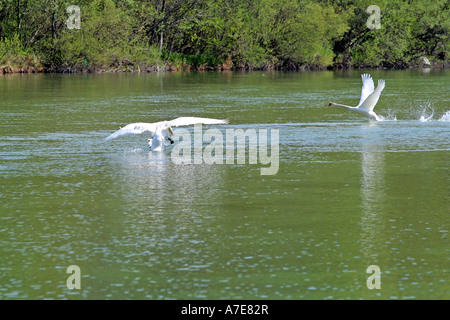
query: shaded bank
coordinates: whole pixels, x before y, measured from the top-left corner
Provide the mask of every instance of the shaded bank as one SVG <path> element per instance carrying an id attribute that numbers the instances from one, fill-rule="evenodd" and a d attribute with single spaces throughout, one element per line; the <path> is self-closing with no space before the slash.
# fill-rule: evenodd
<path id="1" fill-rule="evenodd" d="M 305 71 L 328 70 L 351 69 L 395 69 L 399 70 L 403 69 L 424 68 L 450 68 L 450 63 L 436 63 L 428 64 L 419 60 L 414 64 L 407 65 L 404 63 L 383 63 L 379 65 L 364 64 L 362 63 L 356 66 L 339 64 L 335 64 L 331 66 L 307 65 L 292 64 L 288 65 L 269 65 L 257 67 L 253 67 L 245 64 L 235 65 L 230 62 L 225 62 L 221 64 L 215 65 L 204 64 L 200 65 L 175 65 L 168 63 L 162 63 L 155 65 L 148 65 L 126 61 L 110 67 L 98 66 L 90 66 L 72 67 L 66 66 L 47 68 L 43 67 L 41 63 L 27 59 L 20 64 L 8 63 L 0 66 L 0 74 L 29 73 L 103 73 L 126 72 L 166 72 L 189 71 Z"/>

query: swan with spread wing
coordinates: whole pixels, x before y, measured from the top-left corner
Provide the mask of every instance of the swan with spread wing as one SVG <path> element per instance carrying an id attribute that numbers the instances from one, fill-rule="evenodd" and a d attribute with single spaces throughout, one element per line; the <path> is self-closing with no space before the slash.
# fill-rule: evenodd
<path id="1" fill-rule="evenodd" d="M 151 139 L 148 139 L 149 146 L 152 151 L 163 151 L 165 146 L 164 142 L 167 139 L 171 144 L 175 143 L 172 139 L 173 131 L 172 127 L 187 126 L 197 124 L 227 124 L 228 120 L 194 117 L 181 117 L 168 121 L 163 121 L 152 123 L 135 123 L 129 124 L 113 133 L 105 139 L 105 141 L 132 134 L 140 134 L 146 132 L 151 132 Z"/>
<path id="2" fill-rule="evenodd" d="M 374 83 L 372 77 L 368 74 L 363 74 L 362 77 L 363 86 L 362 87 L 361 97 L 358 106 L 354 107 L 341 104 L 333 103 L 329 103 L 328 106 L 338 106 L 343 107 L 380 122 L 381 119 L 373 110 L 378 101 L 381 94 L 385 86 L 385 80 L 378 80 L 378 85 L 376 89 L 374 87 Z"/>

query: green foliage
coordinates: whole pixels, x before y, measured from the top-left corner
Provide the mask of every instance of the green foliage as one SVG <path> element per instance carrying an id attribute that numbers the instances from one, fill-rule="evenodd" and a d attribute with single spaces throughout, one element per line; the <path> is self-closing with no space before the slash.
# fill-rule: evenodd
<path id="1" fill-rule="evenodd" d="M 72 70 L 140 70 L 172 67 L 177 69 L 200 68 L 216 68 L 225 63 L 234 67 L 251 69 L 268 68 L 298 69 L 307 67 L 314 68 L 324 68 L 336 65 L 346 66 L 401 67 L 417 63 L 420 56 L 426 56 L 433 62 L 448 63 L 450 18 L 448 0 L 375 0 L 181 0 L 34 0 L 0 0 L 0 63 L 20 66 L 31 65 L 57 71 Z M 368 30 L 366 22 L 370 14 L 365 11 L 373 3 L 381 8 L 381 29 Z M 81 29 L 68 29 L 66 23 L 69 14 L 66 10 L 72 3 L 81 7 Z"/>
<path id="2" fill-rule="evenodd" d="M 59 40 L 59 46 L 61 50 L 62 60 L 63 66 L 71 66 L 79 68 L 85 64 L 99 68 L 104 69 L 112 67 L 119 67 L 120 61 L 129 58 L 130 52 L 128 37 L 130 32 L 125 14 L 117 9 L 112 0 L 94 0 L 83 12 L 81 29 L 71 29 L 65 28 L 61 33 Z M 121 28 L 116 27 L 121 24 Z"/>
<path id="3" fill-rule="evenodd" d="M 449 2 L 445 0 L 428 1 L 424 0 L 407 1 L 403 0 L 380 0 L 374 2 L 370 0 L 356 3 L 347 6 L 348 19 L 350 26 L 349 31 L 344 35 L 342 40 L 335 43 L 335 51 L 338 55 L 337 61 L 347 65 L 364 66 L 405 66 L 416 63 L 420 56 L 428 56 L 432 61 L 441 62 L 448 62 L 449 43 L 448 38 L 450 27 Z M 379 6 L 381 10 L 381 29 L 368 30 L 366 23 L 368 15 L 365 10 L 371 3 Z"/>
<path id="4" fill-rule="evenodd" d="M 22 69 L 24 68 L 28 71 L 36 71 L 42 68 L 42 66 L 39 60 L 32 50 L 23 46 L 18 34 L 16 34 L 11 37 L 12 38 L 0 40 L 0 68 L 5 71 L 9 71 L 15 69 Z"/>

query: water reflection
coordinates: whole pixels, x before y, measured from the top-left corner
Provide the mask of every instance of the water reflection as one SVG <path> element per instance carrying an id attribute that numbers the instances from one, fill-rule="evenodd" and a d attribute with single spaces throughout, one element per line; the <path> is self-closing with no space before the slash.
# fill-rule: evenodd
<path id="1" fill-rule="evenodd" d="M 115 157 L 114 165 L 118 175 L 119 187 L 118 193 L 124 200 L 121 238 L 116 240 L 116 244 L 126 249 L 132 246 L 138 245 L 141 254 L 139 265 L 154 266 L 160 272 L 170 272 L 183 270 L 194 271 L 210 267 L 216 260 L 216 253 L 211 244 L 214 234 L 210 234 L 211 230 L 216 229 L 223 210 L 222 204 L 224 200 L 223 194 L 226 189 L 226 169 L 224 165 L 178 165 L 171 162 L 170 149 L 166 152 L 148 152 L 144 150 L 140 150 L 124 153 Z M 167 281 L 175 280 L 169 277 Z M 137 271 L 141 268 L 136 265 Z M 131 264 L 128 268 L 134 268 Z"/>
<path id="2" fill-rule="evenodd" d="M 121 192 L 125 197 L 129 196 L 132 201 L 137 201 L 136 206 L 141 211 L 151 213 L 163 213 L 168 207 L 172 207 L 176 204 L 182 204 L 177 209 L 178 211 L 193 212 L 196 206 L 203 203 L 212 203 L 215 201 L 220 201 L 220 197 L 214 192 L 209 192 L 222 187 L 224 182 L 224 166 L 220 165 L 180 165 L 176 164 L 171 160 L 170 151 L 166 152 L 155 152 L 140 151 L 121 154 L 119 159 L 120 167 L 119 173 L 121 182 L 120 184 Z M 147 208 L 153 208 L 148 212 Z"/>
<path id="3" fill-rule="evenodd" d="M 373 259 L 377 257 L 378 240 L 383 228 L 383 220 L 381 216 L 384 211 L 383 204 L 385 198 L 384 171 L 385 154 L 382 149 L 383 143 L 378 133 L 380 129 L 377 124 L 370 122 L 362 128 L 365 132 L 362 137 L 362 143 L 361 164 L 362 168 L 361 187 L 362 208 L 361 227 L 362 231 L 361 236 L 361 244 L 363 253 L 366 257 L 372 259 L 368 263 L 377 264 Z"/>

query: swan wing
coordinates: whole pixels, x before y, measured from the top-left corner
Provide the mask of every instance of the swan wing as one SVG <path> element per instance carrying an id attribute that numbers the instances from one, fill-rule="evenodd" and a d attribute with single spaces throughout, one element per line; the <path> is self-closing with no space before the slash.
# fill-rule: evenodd
<path id="1" fill-rule="evenodd" d="M 358 107 L 362 105 L 365 100 L 374 92 L 374 83 L 372 77 L 368 74 L 362 74 L 362 81 L 363 83 L 362 88 L 360 101 L 358 105 Z"/>
<path id="2" fill-rule="evenodd" d="M 165 123 L 163 122 L 160 122 L 156 123 L 135 123 L 129 124 L 116 131 L 106 138 L 105 141 L 117 138 L 123 136 L 133 134 L 140 134 L 144 132 L 155 132 L 156 129 L 159 125 Z"/>
<path id="3" fill-rule="evenodd" d="M 383 90 L 385 86 L 385 82 L 384 80 L 380 80 L 379 79 L 377 88 L 370 94 L 358 108 L 366 111 L 369 112 L 373 111 L 373 110 L 379 99 L 380 95 Z"/>
<path id="4" fill-rule="evenodd" d="M 227 120 L 215 119 L 208 118 L 192 117 L 180 117 L 170 121 L 167 121 L 165 125 L 168 127 L 172 127 L 185 126 L 197 124 L 227 124 L 228 122 Z"/>
<path id="5" fill-rule="evenodd" d="M 129 124 L 122 128 L 116 131 L 106 138 L 105 141 L 117 138 L 123 136 L 133 134 L 140 134 L 146 132 L 150 132 L 154 133 L 159 127 L 159 130 L 166 129 L 170 127 L 185 126 L 196 124 L 225 124 L 229 122 L 227 120 L 223 120 L 207 118 L 193 117 L 182 117 L 169 121 L 164 121 L 153 123 L 135 123 Z"/>

